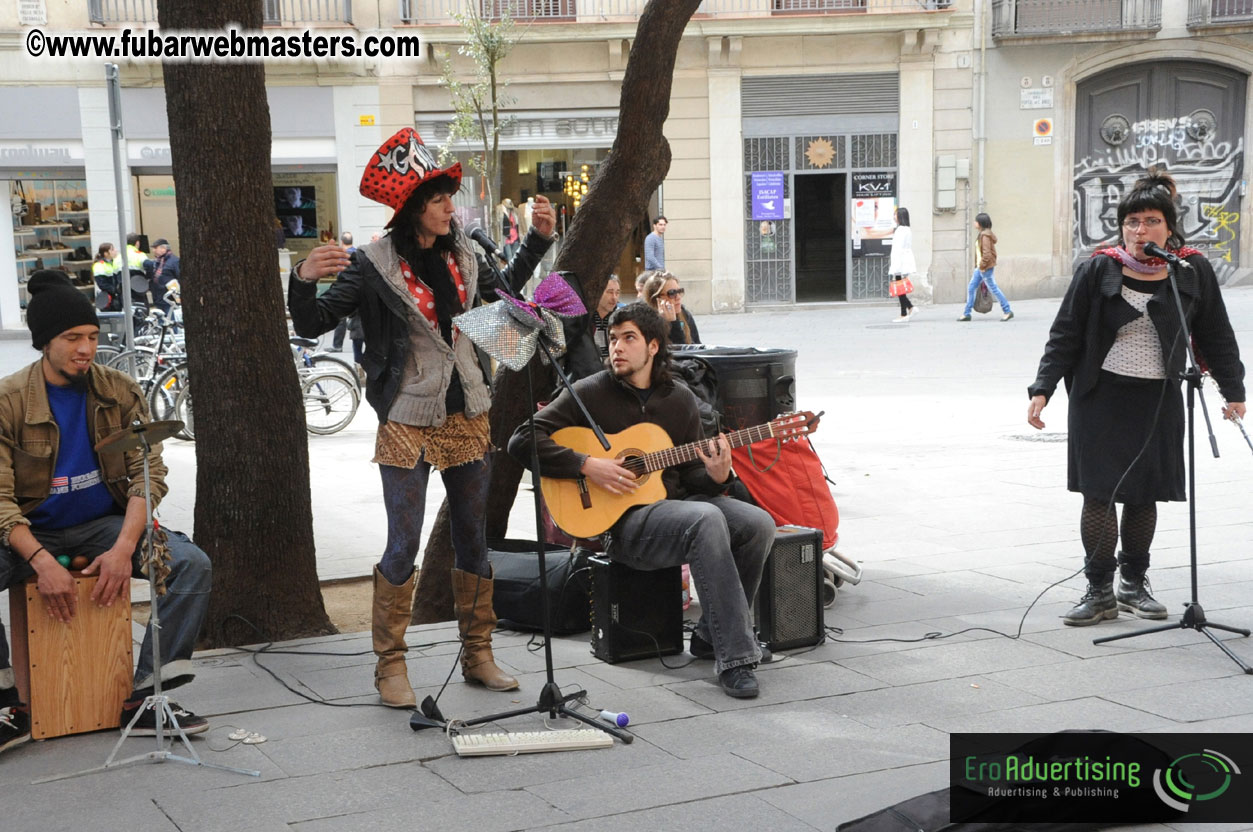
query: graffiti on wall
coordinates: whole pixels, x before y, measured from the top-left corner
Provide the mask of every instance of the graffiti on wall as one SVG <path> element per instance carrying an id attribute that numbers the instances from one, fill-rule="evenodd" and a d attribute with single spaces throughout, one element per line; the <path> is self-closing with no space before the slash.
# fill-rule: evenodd
<path id="1" fill-rule="evenodd" d="M 1074 265 L 1087 258 L 1093 250 L 1118 239 L 1117 205 L 1126 191 L 1150 168 L 1156 167 L 1175 177 L 1181 199 L 1180 226 L 1187 243 L 1206 252 L 1222 282 L 1238 265 L 1239 212 L 1240 188 L 1243 178 L 1243 139 L 1220 141 L 1213 139 L 1213 124 L 1205 110 L 1188 116 L 1111 125 L 1112 116 L 1101 133 L 1110 146 L 1104 152 L 1086 156 L 1076 163 L 1073 183 L 1074 219 Z"/>

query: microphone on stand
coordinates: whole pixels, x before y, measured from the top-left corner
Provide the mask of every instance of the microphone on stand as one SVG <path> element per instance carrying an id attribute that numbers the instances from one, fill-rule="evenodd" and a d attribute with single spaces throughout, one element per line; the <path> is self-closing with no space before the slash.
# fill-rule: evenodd
<path id="1" fill-rule="evenodd" d="M 508 262 L 487 233 L 482 227 L 473 228 L 468 236 L 475 242 L 490 256 L 494 256 L 504 263 Z"/>
<path id="2" fill-rule="evenodd" d="M 1146 242 L 1143 247 L 1144 253 L 1152 257 L 1156 257 L 1178 266 L 1192 270 L 1192 266 L 1185 260 L 1172 253 L 1152 242 Z"/>

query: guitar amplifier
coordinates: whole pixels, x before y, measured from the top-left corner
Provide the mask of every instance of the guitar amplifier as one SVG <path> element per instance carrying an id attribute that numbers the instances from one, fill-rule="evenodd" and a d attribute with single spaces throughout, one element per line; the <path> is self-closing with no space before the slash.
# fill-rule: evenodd
<path id="1" fill-rule="evenodd" d="M 651 571 L 640 571 L 599 555 L 588 559 L 591 572 L 591 593 L 592 653 L 603 662 L 613 663 L 680 653 L 684 650 L 681 568 L 677 566 Z"/>
<path id="2" fill-rule="evenodd" d="M 825 627 L 823 601 L 822 531 L 805 527 L 789 525 L 778 527 L 773 546 L 765 567 L 755 606 L 755 616 L 760 638 L 773 652 L 819 644 L 825 640 Z"/>

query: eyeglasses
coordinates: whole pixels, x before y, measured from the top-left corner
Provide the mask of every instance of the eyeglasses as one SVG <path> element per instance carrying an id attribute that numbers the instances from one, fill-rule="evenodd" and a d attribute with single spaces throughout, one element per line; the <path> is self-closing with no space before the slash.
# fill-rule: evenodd
<path id="1" fill-rule="evenodd" d="M 1136 230 L 1142 226 L 1147 229 L 1155 229 L 1163 224 L 1164 220 L 1160 218 L 1151 217 L 1140 220 L 1127 218 L 1123 222 L 1123 228 L 1130 230 Z"/>
<path id="2" fill-rule="evenodd" d="M 665 295 L 671 298 L 679 297 L 685 294 L 685 288 L 674 288 L 676 289 L 671 289 L 664 292 Z"/>

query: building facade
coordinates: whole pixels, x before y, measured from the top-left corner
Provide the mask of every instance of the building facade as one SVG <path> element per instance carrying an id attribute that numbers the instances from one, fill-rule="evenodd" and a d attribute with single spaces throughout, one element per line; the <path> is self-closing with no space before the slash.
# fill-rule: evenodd
<path id="1" fill-rule="evenodd" d="M 1115 210 L 1122 193 L 1145 171 L 1154 167 L 1171 173 L 1180 185 L 1182 229 L 1188 243 L 1205 251 L 1225 284 L 1247 279 L 1253 260 L 1253 237 L 1243 227 L 1248 205 L 1245 147 L 1253 125 L 1249 73 L 1253 66 L 1253 4 L 1245 0 L 1093 0 L 1081 4 L 1044 0 L 990 0 L 990 26 L 978 47 L 986 52 L 986 150 L 985 203 L 1001 241 L 997 281 L 1012 294 L 1053 296 L 1063 292 L 1075 265 L 1117 237 Z"/>
<path id="2" fill-rule="evenodd" d="M 681 278 L 698 313 L 818 301 L 882 300 L 886 293 L 886 246 L 896 205 L 910 208 L 921 269 L 941 293 L 963 281 L 967 265 L 975 0 L 706 0 L 688 27 L 679 51 L 665 134 L 672 148 L 673 164 L 621 260 L 620 273 L 635 269 L 651 214 L 668 215 L 667 267 Z M 357 196 L 360 167 L 389 131 L 414 123 L 432 144 L 442 141 L 451 112 L 434 55 L 456 48 L 464 36 L 451 14 L 464 0 L 406 0 L 370 6 L 336 0 L 266 0 L 267 27 L 408 31 L 422 38 L 423 56 L 412 60 L 287 63 L 268 65 L 276 210 L 298 255 L 334 229 L 368 235 L 384 226 L 387 211 Z M 0 127 L 0 180 L 50 216 L 0 229 L 0 272 L 0 318 L 7 329 L 20 325 L 23 277 L 41 263 L 79 271 L 100 242 L 118 242 L 118 220 L 103 64 L 32 62 L 20 49 L 33 4 L 48 30 L 107 30 L 155 25 L 155 0 L 75 0 L 7 6 L 0 14 L 0 95 L 7 117 Z M 510 0 L 510 9 L 527 24 L 526 36 L 502 67 L 517 119 L 506 134 L 502 195 L 525 207 L 527 198 L 543 192 L 564 208 L 567 223 L 577 208 L 562 189 L 563 174 L 593 173 L 612 147 L 624 71 L 644 0 Z M 122 62 L 125 228 L 178 242 L 160 65 Z M 472 180 L 461 198 L 470 217 L 488 216 Z M 761 199 L 763 183 L 775 183 L 778 199 Z M 299 188 L 301 205 L 284 203 Z M 483 0 L 492 15 L 500 0 Z"/>

